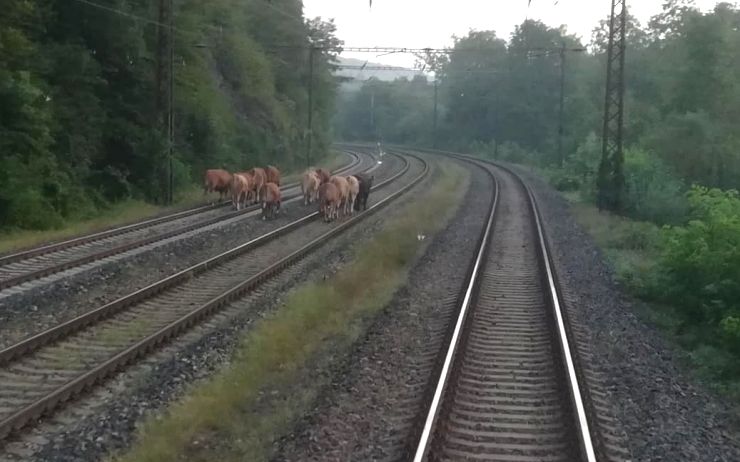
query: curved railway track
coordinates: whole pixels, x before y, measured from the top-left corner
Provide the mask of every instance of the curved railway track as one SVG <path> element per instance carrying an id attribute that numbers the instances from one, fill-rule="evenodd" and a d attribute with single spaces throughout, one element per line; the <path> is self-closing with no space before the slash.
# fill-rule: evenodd
<path id="1" fill-rule="evenodd" d="M 259 205 L 251 206 L 241 211 L 224 210 L 230 202 L 199 207 L 105 231 L 31 249 L 0 257 L 0 293 L 28 282 L 33 281 L 134 249 L 233 219 L 239 219 L 254 213 L 259 209 Z M 334 173 L 344 173 L 372 168 L 375 163 L 373 156 L 359 151 L 346 151 L 354 160 L 339 169 Z M 300 196 L 300 184 L 293 183 L 281 187 L 285 202 Z"/>
<path id="2" fill-rule="evenodd" d="M 382 208 L 418 183 L 427 175 L 429 168 L 425 161 L 416 156 L 402 156 L 405 164 L 400 171 L 376 185 L 373 190 L 383 189 L 385 197 L 373 204 L 367 211 L 330 225 L 318 220 L 315 212 L 143 289 L 27 339 L 0 351 L 0 438 L 7 436 L 90 388 L 116 371 L 135 361 L 233 301 L 240 298 L 274 275 L 350 227 Z"/>
<path id="3" fill-rule="evenodd" d="M 509 170 L 464 156 L 453 156 L 487 170 L 496 186 L 485 228 L 482 232 L 476 257 L 468 270 L 465 289 L 458 299 L 459 310 L 446 334 L 447 340 L 432 371 L 435 378 L 426 393 L 426 406 L 415 427 L 415 442 L 406 452 L 412 460 L 565 461 L 596 461 L 589 425 L 592 417 L 584 403 L 588 396 L 579 381 L 574 358 L 576 354 L 560 299 L 545 237 L 534 197 L 522 180 Z"/>

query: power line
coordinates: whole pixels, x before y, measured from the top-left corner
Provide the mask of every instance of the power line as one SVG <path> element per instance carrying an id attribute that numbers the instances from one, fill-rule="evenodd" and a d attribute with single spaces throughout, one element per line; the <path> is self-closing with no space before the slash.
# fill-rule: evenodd
<path id="1" fill-rule="evenodd" d="M 181 33 L 197 34 L 197 32 L 176 27 L 171 24 L 166 24 L 159 21 L 141 16 L 112 7 L 89 0 L 74 0 L 80 3 L 127 18 L 137 20 Z M 271 3 L 271 0 L 265 0 L 264 3 L 272 10 L 291 18 L 304 22 L 304 18 L 301 18 L 277 7 Z M 205 26 L 214 29 L 219 29 L 219 27 L 212 25 L 207 25 Z"/>
<path id="2" fill-rule="evenodd" d="M 490 50 L 483 48 L 459 48 L 405 47 L 389 46 L 385 47 L 375 46 L 348 46 L 326 47 L 307 45 L 285 45 L 270 45 L 268 48 L 279 49 L 299 49 L 306 50 L 313 48 L 318 51 L 331 51 L 365 53 L 385 53 L 389 54 L 400 53 L 431 53 L 450 54 L 460 52 L 485 52 Z M 179 28 L 173 25 L 164 23 L 88 0 L 74 0 L 80 3 L 115 14 L 182 33 L 198 34 L 196 31 Z M 305 18 L 301 18 L 275 6 L 270 0 L 264 0 L 264 4 L 274 11 L 297 20 L 304 21 Z M 559 53 L 561 48 L 532 47 L 526 51 L 540 51 L 548 53 Z M 570 49 L 567 51 L 586 51 L 585 47 L 576 49 Z M 219 29 L 219 27 L 212 25 L 205 25 L 210 28 Z"/>
<path id="3" fill-rule="evenodd" d="M 423 71 L 419 69 L 412 69 L 389 66 L 371 66 L 349 65 L 337 65 L 335 69 L 342 70 L 375 71 L 386 71 L 405 72 L 423 74 Z M 486 69 L 460 69 L 458 70 L 448 70 L 444 72 L 444 74 L 457 73 L 469 73 L 474 74 L 478 73 L 483 74 L 499 74 L 504 73 L 500 70 Z"/>
<path id="4" fill-rule="evenodd" d="M 267 6 L 274 11 L 275 11 L 287 17 L 298 20 L 303 23 L 305 20 L 305 18 L 297 16 L 284 10 L 279 8 L 273 4 L 271 0 L 265 0 L 264 2 L 266 6 Z"/>
<path id="5" fill-rule="evenodd" d="M 138 20 L 143 22 L 179 32 L 184 33 L 189 32 L 182 29 L 179 29 L 170 24 L 165 24 L 158 21 L 140 16 L 121 10 L 87 0 L 74 0 L 80 3 L 96 8 L 128 18 Z"/>

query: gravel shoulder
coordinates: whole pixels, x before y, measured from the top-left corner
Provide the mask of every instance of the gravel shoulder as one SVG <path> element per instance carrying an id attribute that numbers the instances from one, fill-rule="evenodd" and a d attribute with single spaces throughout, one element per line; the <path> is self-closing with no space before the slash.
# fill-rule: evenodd
<path id="1" fill-rule="evenodd" d="M 635 461 L 740 461 L 740 428 L 737 417 L 723 399 L 708 391 L 685 370 L 684 353 L 669 344 L 655 328 L 644 323 L 635 314 L 639 301 L 625 294 L 616 282 L 615 276 L 606 259 L 590 237 L 576 222 L 571 214 L 566 200 L 543 180 L 528 170 L 515 166 L 509 166 L 521 175 L 533 189 L 539 204 L 551 245 L 560 282 L 569 292 L 569 311 L 576 313 L 579 322 L 584 326 L 591 352 L 592 367 L 602 372 L 610 402 L 627 436 L 626 440 Z"/>

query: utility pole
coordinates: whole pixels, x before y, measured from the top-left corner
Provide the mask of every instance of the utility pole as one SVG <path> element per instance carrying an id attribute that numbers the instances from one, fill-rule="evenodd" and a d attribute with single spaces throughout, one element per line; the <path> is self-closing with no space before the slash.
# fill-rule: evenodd
<path id="1" fill-rule="evenodd" d="M 375 84 L 371 85 L 370 106 L 370 123 L 371 127 L 377 136 L 377 131 L 373 129 L 375 129 L 375 110 L 374 112 L 375 106 L 374 102 L 375 98 L 375 92 L 374 85 Z"/>
<path id="2" fill-rule="evenodd" d="M 558 145 L 558 165 L 563 168 L 564 162 L 563 146 L 564 128 L 564 102 L 565 80 L 565 68 L 566 46 L 565 42 L 563 40 L 560 52 L 560 86 L 559 109 Z"/>
<path id="3" fill-rule="evenodd" d="M 619 212 L 622 208 L 625 182 L 623 168 L 624 159 L 623 154 L 623 128 L 624 94 L 625 85 L 624 78 L 624 68 L 626 44 L 627 9 L 625 0 L 612 0 L 607 57 L 607 68 L 602 142 L 602 156 L 598 174 L 598 206 L 600 210 L 607 209 Z"/>
<path id="4" fill-rule="evenodd" d="M 166 134 L 167 140 L 165 165 L 163 165 L 164 177 L 161 184 L 162 188 L 162 203 L 167 204 L 173 203 L 174 185 L 173 158 L 174 154 L 174 9 L 173 0 L 158 0 L 158 20 L 156 25 L 157 45 L 157 54 L 155 74 L 155 110 L 157 126 Z"/>
<path id="5" fill-rule="evenodd" d="M 432 145 L 435 150 L 437 147 L 437 137 L 438 115 L 438 81 L 435 73 L 434 88 L 434 95 L 433 118 L 433 122 Z"/>
<path id="6" fill-rule="evenodd" d="M 309 65 L 308 88 L 308 108 L 307 127 L 306 158 L 306 166 L 310 168 L 311 162 L 312 137 L 313 135 L 312 130 L 313 108 L 313 92 L 314 70 L 314 53 L 316 48 L 312 45 L 309 49 Z"/>
<path id="7" fill-rule="evenodd" d="M 173 164 L 175 136 L 174 97 L 174 50 L 175 46 L 174 39 L 174 0 L 169 0 L 169 76 L 168 107 L 168 186 L 167 203 L 172 205 L 174 197 L 174 173 Z"/>
<path id="8" fill-rule="evenodd" d="M 566 52 L 582 52 L 586 51 L 586 48 L 579 47 L 575 48 L 567 48 L 564 40 L 560 49 L 558 50 L 560 58 L 560 82 L 559 107 L 558 130 L 558 137 L 557 160 L 559 166 L 563 167 L 565 158 L 563 147 L 564 142 L 565 116 L 565 96 L 566 74 Z"/>

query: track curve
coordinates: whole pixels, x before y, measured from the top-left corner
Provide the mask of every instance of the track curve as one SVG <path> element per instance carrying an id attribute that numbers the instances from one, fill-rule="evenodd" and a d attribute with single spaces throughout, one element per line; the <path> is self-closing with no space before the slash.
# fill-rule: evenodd
<path id="1" fill-rule="evenodd" d="M 259 209 L 256 205 L 239 212 L 228 210 L 227 203 L 200 207 L 120 227 L 113 229 L 31 249 L 0 257 L 0 293 L 11 293 L 18 286 L 97 261 L 135 249 L 234 219 L 247 216 Z M 345 173 L 372 168 L 375 163 L 372 155 L 347 151 L 353 161 L 339 169 L 336 173 Z M 286 185 L 282 189 L 286 201 L 300 194 L 300 184 L 295 183 Z"/>
<path id="2" fill-rule="evenodd" d="M 579 382 L 574 370 L 566 319 L 560 309 L 556 284 L 550 268 L 548 251 L 535 200 L 526 186 L 512 171 L 464 156 L 452 155 L 457 158 L 477 165 L 488 172 L 497 184 L 486 229 L 482 233 L 478 255 L 470 267 L 467 288 L 458 301 L 461 307 L 458 315 L 448 331 L 449 346 L 439 353 L 434 380 L 428 390 L 428 403 L 417 424 L 417 442 L 410 446 L 408 453 L 413 460 L 596 461 Z"/>
<path id="3" fill-rule="evenodd" d="M 412 187 L 428 174 L 427 163 L 415 156 L 406 156 L 405 168 L 378 184 L 375 189 L 383 188 L 384 197 L 365 212 L 345 221 L 328 226 L 316 220 L 316 212 L 276 231 L 276 235 L 256 246 L 253 241 L 214 262 L 206 263 L 198 274 L 193 271 L 184 271 L 175 285 L 172 281 L 153 286 L 144 294 L 132 294 L 132 298 L 105 312 L 89 313 L 71 325 L 57 327 L 0 351 L 0 438 L 20 428 L 102 380 L 115 370 L 135 360 L 242 295 L 370 214 L 374 213 Z"/>

